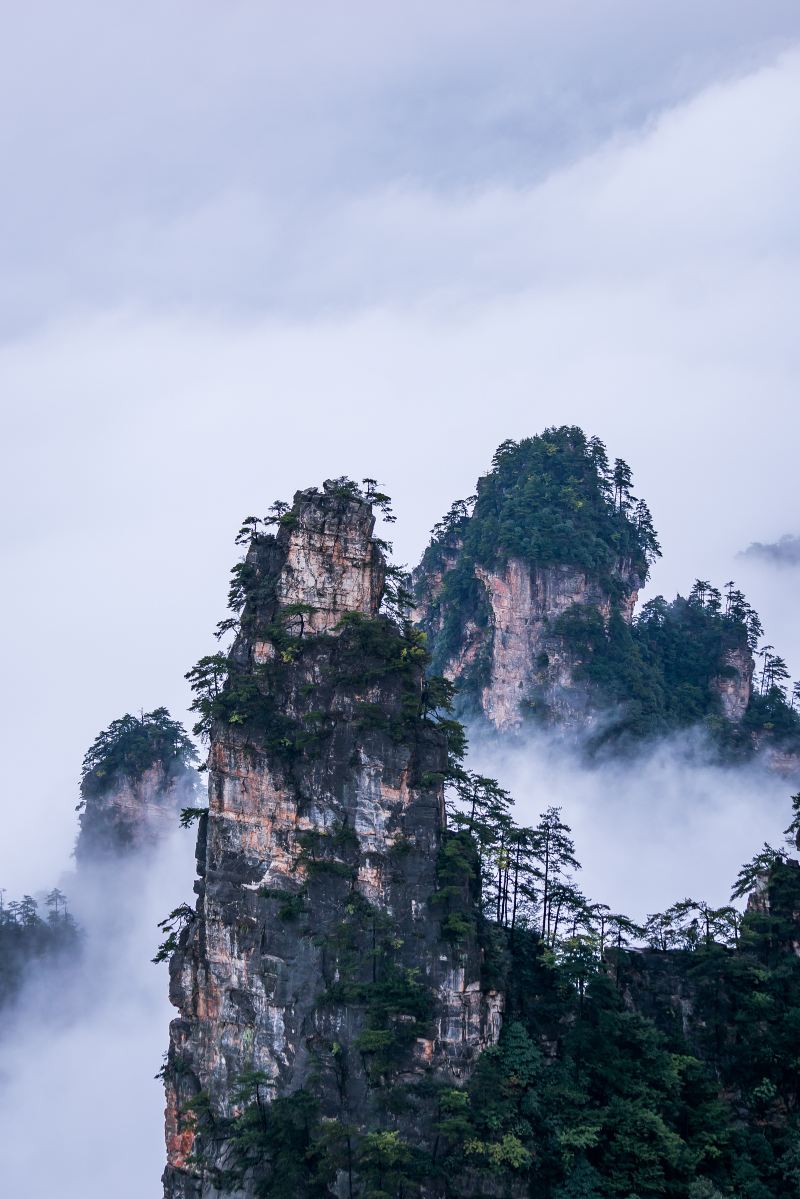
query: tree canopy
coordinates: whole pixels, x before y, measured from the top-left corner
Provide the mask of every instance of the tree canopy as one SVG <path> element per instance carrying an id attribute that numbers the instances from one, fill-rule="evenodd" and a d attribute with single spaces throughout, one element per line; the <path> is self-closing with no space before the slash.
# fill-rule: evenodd
<path id="1" fill-rule="evenodd" d="M 197 752 L 181 723 L 172 719 L 167 709 L 162 707 L 136 716 L 127 713 L 98 734 L 83 759 L 81 791 L 84 798 L 89 794 L 104 790 L 112 779 L 123 775 L 136 780 L 156 762 L 162 762 L 167 773 L 188 767 L 197 762 Z"/>

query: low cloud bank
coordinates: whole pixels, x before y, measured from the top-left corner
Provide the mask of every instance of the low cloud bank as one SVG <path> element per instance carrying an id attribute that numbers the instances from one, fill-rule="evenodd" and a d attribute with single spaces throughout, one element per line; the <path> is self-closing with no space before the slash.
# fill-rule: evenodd
<path id="1" fill-rule="evenodd" d="M 589 766 L 561 739 L 535 734 L 518 743 L 505 745 L 475 734 L 472 744 L 470 766 L 499 780 L 514 796 L 516 822 L 529 826 L 547 806 L 560 806 L 575 838 L 582 890 L 594 901 L 604 902 L 638 920 L 687 896 L 725 904 L 740 865 L 751 858 L 766 840 L 778 848 L 791 815 L 790 793 L 798 787 L 758 762 L 740 767 L 716 764 L 701 737 L 692 734 L 659 742 L 629 760 L 618 759 Z"/>
<path id="2" fill-rule="evenodd" d="M 786 534 L 772 543 L 753 542 L 744 550 L 740 553 L 739 557 L 755 559 L 766 564 L 792 567 L 800 565 L 800 536 Z"/>
<path id="3" fill-rule="evenodd" d="M 86 933 L 81 959 L 61 968 L 45 966 L 34 972 L 13 1011 L 3 1013 L 0 1035 L 0 1114 L 4 1143 L 0 1175 L 0 1191 L 7 1196 L 70 1199 L 156 1199 L 164 1163 L 162 1084 L 154 1078 L 166 1049 L 168 1023 L 174 1013 L 168 1002 L 166 969 L 150 964 L 160 938 L 157 922 L 192 894 L 194 836 L 179 829 L 154 855 L 90 870 L 61 881 L 77 919 Z"/>

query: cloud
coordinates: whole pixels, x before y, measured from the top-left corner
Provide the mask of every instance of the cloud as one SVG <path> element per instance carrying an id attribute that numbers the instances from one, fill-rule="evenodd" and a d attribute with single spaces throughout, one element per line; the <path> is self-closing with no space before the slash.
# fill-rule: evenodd
<path id="1" fill-rule="evenodd" d="M 731 888 L 740 866 L 751 859 L 766 840 L 777 848 L 783 845 L 782 831 L 790 821 L 792 783 L 756 763 L 746 767 L 716 764 L 699 737 L 691 733 L 644 748 L 637 756 L 587 767 L 562 739 L 533 734 L 515 745 L 475 736 L 469 762 L 473 768 L 497 778 L 514 796 L 516 822 L 533 825 L 546 807 L 559 806 L 575 837 L 577 856 L 583 868 L 576 880 L 588 897 L 639 920 L 687 896 L 719 906 L 729 902 Z"/>
<path id="2" fill-rule="evenodd" d="M 800 537 L 785 534 L 776 541 L 770 543 L 754 542 L 749 545 L 747 549 L 741 552 L 741 556 L 754 559 L 768 565 L 792 567 L 800 565 Z"/>
<path id="3" fill-rule="evenodd" d="M 798 21 L 796 5 L 771 5 L 769 19 L 750 5 L 670 5 L 659 24 L 638 5 L 597 6 L 584 24 L 553 5 L 535 26 L 481 20 L 476 6 L 426 8 L 424 46 L 418 38 L 422 9 L 411 8 L 402 30 L 374 25 L 375 6 L 324 18 L 306 41 L 282 21 L 265 37 L 277 10 L 242 4 L 224 29 L 209 5 L 178 55 L 188 10 L 173 5 L 145 29 L 140 7 L 111 22 L 106 7 L 85 3 L 41 37 L 24 7 L 14 11 L 20 37 L 3 41 L 5 86 L 21 89 L 25 119 L 10 129 L 13 220 L 5 306 L 16 331 L 0 345 L 6 459 L 0 478 L 4 578 L 0 615 L 8 634 L 0 715 L 8 742 L 0 884 L 17 893 L 50 884 L 73 847 L 79 758 L 98 730 L 125 711 L 166 705 L 180 719 L 190 698 L 182 675 L 212 644 L 211 631 L 224 612 L 233 536 L 242 516 L 333 474 L 378 476 L 397 500 L 396 557 L 413 564 L 432 525 L 458 496 L 470 494 L 497 443 L 558 423 L 580 423 L 633 464 L 637 489 L 652 506 L 665 552 L 648 593 L 686 591 L 694 577 L 737 578 L 763 616 L 769 638 L 797 671 L 800 647 L 789 581 L 735 556 L 740 546 L 776 526 L 795 463 L 798 280 L 796 144 L 800 59 L 785 47 Z M 42 54 L 38 73 L 22 68 L 32 44 Z M 753 454 L 754 429 L 769 454 Z M 89 57 L 76 75 L 82 38 Z"/>
<path id="4" fill-rule="evenodd" d="M 506 274 L 514 287 L 527 280 L 553 238 L 552 218 L 538 230 L 539 206 L 525 194 L 615 139 L 638 138 L 666 115 L 720 82 L 728 85 L 766 66 L 800 38 L 800 16 L 791 0 L 756 7 L 744 0 L 707 0 L 701 14 L 691 0 L 645 7 L 635 0 L 603 0 L 590 6 L 571 0 L 526 5 L 412 1 L 396 11 L 357 0 L 300 13 L 276 2 L 140 4 L 79 0 L 68 9 L 46 1 L 34 10 L 19 6 L 10 14 L 0 52 L 0 123 L 6 183 L 0 203 L 4 271 L 0 291 L 0 329 L 12 334 L 72 310 L 138 304 L 150 309 L 186 308 L 232 315 L 274 312 L 309 315 L 461 285 L 462 276 L 485 291 Z M 718 155 L 735 154 L 740 132 L 747 147 L 757 126 L 767 154 L 793 113 L 790 100 L 762 122 L 756 108 L 736 113 L 710 151 L 685 164 L 707 182 Z M 668 156 L 652 160 L 656 218 L 665 203 L 701 215 L 694 191 Z M 759 191 L 757 173 L 725 192 L 723 169 L 716 218 L 724 235 L 727 207 Z M 605 246 L 601 206 L 617 200 L 612 189 L 584 227 L 597 253 Z M 572 243 L 570 212 L 583 222 L 593 180 L 580 203 L 570 198 L 562 228 Z M 633 215 L 634 233 L 645 214 L 633 189 L 620 219 Z M 556 258 L 565 243 L 556 229 Z M 633 236 L 630 254 L 645 250 Z"/>

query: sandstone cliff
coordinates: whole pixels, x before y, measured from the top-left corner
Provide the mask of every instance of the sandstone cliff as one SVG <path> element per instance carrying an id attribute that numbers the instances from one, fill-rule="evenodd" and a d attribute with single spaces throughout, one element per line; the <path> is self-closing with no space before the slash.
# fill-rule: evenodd
<path id="1" fill-rule="evenodd" d="M 137 717 L 126 714 L 100 733 L 85 757 L 81 788 L 80 829 L 75 851 L 77 863 L 83 867 L 93 861 L 144 851 L 154 846 L 175 829 L 179 812 L 194 802 L 198 779 L 192 763 L 195 759 L 194 750 L 181 725 L 170 718 L 166 709 L 161 708 Z"/>
<path id="2" fill-rule="evenodd" d="M 614 591 L 596 575 L 568 564 L 542 565 L 511 557 L 492 570 L 475 563 L 472 569 L 479 590 L 473 601 L 473 612 L 465 612 L 456 649 L 436 665 L 449 680 L 461 683 L 467 696 L 471 693 L 481 714 L 501 733 L 519 729 L 526 718 L 535 717 L 547 723 L 583 725 L 592 719 L 592 708 L 585 683 L 575 677 L 582 660 L 556 626 L 558 618 L 578 606 L 598 612 L 606 625 L 614 608 L 630 623 L 641 580 L 629 563 L 619 561 L 613 575 Z M 427 579 L 424 567 L 419 568 L 414 579 L 417 598 L 416 618 L 435 646 L 446 622 L 441 602 L 443 578 L 457 563 L 454 555 L 439 574 Z"/>
<path id="3" fill-rule="evenodd" d="M 726 650 L 723 654 L 720 673 L 712 678 L 710 684 L 711 690 L 719 699 L 722 716 L 733 724 L 740 724 L 744 718 L 751 700 L 753 677 L 755 666 L 752 651 L 745 645 Z"/>
<path id="4" fill-rule="evenodd" d="M 256 1077 L 254 1102 L 273 1104 L 283 1097 L 306 1098 L 342 1154 L 332 1186 L 338 1195 L 360 1195 L 358 1144 L 366 1132 L 384 1131 L 418 1146 L 431 1139 L 433 1115 L 425 1084 L 466 1079 L 481 1048 L 499 1035 L 500 1000 L 480 988 L 480 953 L 473 928 L 455 941 L 442 937 L 437 874 L 445 834 L 442 783 L 447 764 L 446 734 L 429 709 L 421 638 L 379 614 L 385 570 L 370 505 L 357 489 L 339 482 L 298 493 L 275 534 L 254 536 L 238 576 L 243 606 L 239 631 L 227 661 L 206 660 L 198 705 L 210 732 L 208 816 L 200 819 L 197 898 L 171 962 L 171 999 L 180 1012 L 171 1029 L 166 1081 L 168 1163 L 164 1178 L 166 1199 L 261 1194 L 266 1163 L 242 1171 L 230 1136 L 246 1104 L 241 1080 Z M 470 908 L 470 881 L 464 878 L 464 904 Z"/>
<path id="5" fill-rule="evenodd" d="M 457 685 L 459 715 L 488 723 L 496 732 L 513 733 L 530 721 L 581 733 L 581 743 L 590 750 L 623 746 L 697 725 L 728 754 L 765 752 L 777 766 L 788 770 L 800 735 L 800 722 L 767 670 L 785 670 L 781 658 L 765 657 L 760 693 L 753 695 L 754 652 L 762 632 L 758 616 L 732 581 L 721 592 L 706 580 L 697 580 L 686 597 L 648 599 L 634 619 L 638 598 L 660 549 L 647 505 L 630 494 L 631 470 L 619 459 L 610 468 L 602 442 L 566 426 L 499 447 L 490 471 L 478 481 L 476 496 L 455 503 L 437 527 L 412 578 L 417 625 L 427 634 L 433 669 Z"/>
<path id="6" fill-rule="evenodd" d="M 516 731 L 529 717 L 548 724 L 583 725 L 597 711 L 583 669 L 587 655 L 568 632 L 593 620 L 595 641 L 607 635 L 612 616 L 630 624 L 638 594 L 660 549 L 647 505 L 631 495 L 631 470 L 621 458 L 610 465 L 603 442 L 567 425 L 518 442 L 505 441 L 495 453 L 490 471 L 479 479 L 475 497 L 455 503 L 437 527 L 413 578 L 417 622 L 428 636 L 435 669 L 459 685 L 461 713 L 484 717 L 497 731 Z"/>

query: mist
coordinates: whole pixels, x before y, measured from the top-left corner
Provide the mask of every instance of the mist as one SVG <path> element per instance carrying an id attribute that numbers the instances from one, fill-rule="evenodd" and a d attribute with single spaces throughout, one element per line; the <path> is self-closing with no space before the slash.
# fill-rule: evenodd
<path id="1" fill-rule="evenodd" d="M 0 1176 L 0 1190 L 9 1197 L 39 1199 L 152 1199 L 160 1193 L 160 1176 L 164 1165 L 163 1084 L 155 1078 L 167 1046 L 168 1024 L 174 1013 L 168 1002 L 167 967 L 150 962 L 163 935 L 156 926 L 179 902 L 192 900 L 194 834 L 180 828 L 152 853 L 99 865 L 64 876 L 59 882 L 85 935 L 83 951 L 73 963 L 31 965 L 25 987 L 11 1010 L 3 1010 L 0 1026 L 0 1115 L 4 1143 Z"/>
<path id="2" fill-rule="evenodd" d="M 473 733 L 469 766 L 496 779 L 513 795 L 515 822 L 531 826 L 546 807 L 559 806 L 575 837 L 577 857 L 583 867 L 576 882 L 593 902 L 602 902 L 638 921 L 686 896 L 720 906 L 729 902 L 732 885 L 740 866 L 753 857 L 766 840 L 778 849 L 783 843 L 782 832 L 791 819 L 790 795 L 798 786 L 757 760 L 746 765 L 720 765 L 698 731 L 655 742 L 633 756 L 587 764 L 578 747 L 555 735 L 528 734 L 516 744 Z"/>
<path id="3" fill-rule="evenodd" d="M 150 963 L 161 937 L 157 925 L 178 903 L 192 900 L 194 834 L 178 828 L 156 851 L 67 874 L 59 881 L 86 936 L 83 952 L 74 964 L 34 967 L 15 1009 L 4 1013 L 0 1043 L 0 1117 L 6 1141 L 0 1177 L 5 1194 L 66 1199 L 155 1199 L 164 1162 L 163 1091 L 156 1075 L 166 1047 L 168 1024 L 174 1014 L 167 1000 L 167 968 Z M 791 783 L 759 763 L 721 766 L 698 732 L 663 740 L 628 758 L 591 764 L 563 737 L 532 733 L 515 742 L 472 730 L 469 766 L 496 777 L 514 796 L 516 821 L 530 825 L 547 806 L 559 806 L 573 831 L 582 870 L 577 881 L 588 897 L 639 920 L 683 897 L 704 898 L 717 905 L 727 902 L 737 869 L 768 840 L 777 847 L 789 818 Z"/>
<path id="4" fill-rule="evenodd" d="M 432 527 L 455 499 L 470 494 L 499 442 L 563 423 L 579 424 L 632 464 L 636 490 L 650 505 L 665 553 L 645 594 L 687 592 L 696 577 L 742 584 L 778 652 L 800 673 L 794 595 L 737 553 L 747 543 L 776 541 L 787 529 L 786 484 L 796 465 L 797 155 L 800 64 L 797 5 L 714 4 L 715 19 L 685 3 L 664 7 L 659 23 L 631 2 L 599 6 L 588 25 L 554 4 L 529 19 L 515 6 L 519 38 L 482 5 L 404 9 L 402 37 L 389 35 L 369 6 L 346 6 L 309 40 L 296 38 L 288 15 L 271 38 L 274 13 L 236 6 L 252 37 L 233 24 L 220 56 L 220 14 L 196 5 L 187 45 L 177 8 L 154 37 L 139 7 L 118 23 L 85 0 L 49 46 L 52 94 L 9 37 L 0 52 L 11 60 L 2 84 L 23 94 L 3 107 L 0 121 L 13 122 L 15 208 L 7 221 L 15 269 L 4 276 L 6 327 L 0 343 L 7 458 L 0 476 L 3 570 L 0 619 L 10 635 L 0 709 L 9 795 L 0 858 L 0 884 L 14 891 L 47 885 L 69 852 L 76 752 L 123 710 L 166 706 L 180 720 L 190 699 L 183 675 L 214 644 L 240 519 L 329 476 L 378 477 L 395 500 L 397 560 L 414 565 Z M 65 146 L 87 168 L 65 192 Z M 35 40 L 34 20 L 20 9 L 13 18 Z M 113 111 L 113 137 L 90 117 Z M 177 70 L 187 108 L 172 105 Z M 64 114 L 72 140 L 52 136 Z"/>
<path id="5" fill-rule="evenodd" d="M 757 559 L 769 565 L 793 567 L 800 566 L 800 537 L 786 534 L 773 543 L 753 542 L 741 553 L 740 557 Z"/>
<path id="6" fill-rule="evenodd" d="M 58 4 L 8 7 L 0 49 L 0 128 L 7 171 L 0 199 L 0 370 L 5 458 L 0 476 L 4 685 L 0 701 L 4 772 L 0 885 L 15 895 L 53 887 L 74 844 L 77 770 L 83 748 L 121 712 L 165 706 L 182 721 L 192 700 L 184 673 L 215 646 L 241 519 L 330 476 L 377 477 L 394 498 L 396 561 L 417 563 L 430 529 L 455 499 L 471 494 L 499 442 L 575 422 L 632 464 L 636 493 L 649 502 L 665 553 L 639 600 L 688 592 L 696 577 L 741 585 L 795 677 L 800 674 L 796 587 L 799 544 L 786 492 L 796 469 L 800 212 L 800 10 L 794 0 L 742 0 L 512 4 L 411 2 L 396 10 L 356 0 L 299 11 L 271 0 Z M 179 831 L 151 858 L 59 882 L 87 936 L 75 968 L 36 969 L 13 1012 L 4 1011 L 0 1044 L 1 1191 L 17 1199 L 156 1199 L 164 1157 L 161 1084 L 155 1080 L 171 1019 L 165 967 L 151 965 L 161 917 L 191 896 L 193 835 Z M 505 744 L 474 734 L 470 762 L 512 791 L 520 823 L 557 804 L 573 828 L 586 894 L 638 918 L 687 895 L 724 903 L 738 867 L 766 841 L 779 845 L 792 785 L 759 765 L 720 767 L 695 735 L 660 742 L 627 761 L 589 766 L 563 741 L 540 735 Z"/>

